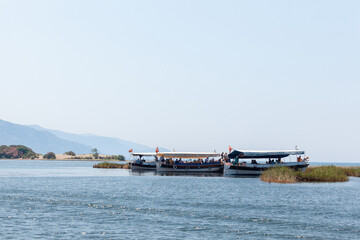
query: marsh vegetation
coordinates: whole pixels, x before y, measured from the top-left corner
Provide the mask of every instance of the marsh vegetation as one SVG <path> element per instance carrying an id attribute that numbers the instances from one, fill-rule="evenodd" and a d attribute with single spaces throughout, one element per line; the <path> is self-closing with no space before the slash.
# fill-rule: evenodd
<path id="1" fill-rule="evenodd" d="M 286 183 L 309 182 L 341 182 L 348 181 L 350 176 L 356 177 L 360 177 L 360 167 L 350 167 L 328 166 L 320 166 L 322 167 L 307 168 L 304 172 L 296 171 L 286 167 L 275 167 L 265 171 L 260 177 L 262 181 L 270 183 L 272 182 L 279 183 Z"/>
<path id="2" fill-rule="evenodd" d="M 126 169 L 130 169 L 130 165 L 129 163 L 125 164 L 121 164 L 105 162 L 100 163 L 96 164 L 92 167 L 95 168 L 117 168 Z"/>

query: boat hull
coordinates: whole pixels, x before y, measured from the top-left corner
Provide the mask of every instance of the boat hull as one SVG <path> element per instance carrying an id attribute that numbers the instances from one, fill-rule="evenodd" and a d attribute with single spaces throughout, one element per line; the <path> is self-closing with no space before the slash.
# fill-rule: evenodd
<path id="1" fill-rule="evenodd" d="M 162 163 L 158 163 L 157 166 L 157 171 L 160 172 L 169 172 L 190 173 L 213 173 L 217 172 L 219 173 L 223 171 L 223 166 L 221 163 L 207 164 L 187 164 L 175 165 L 177 164 L 171 165 L 167 165 Z"/>
<path id="2" fill-rule="evenodd" d="M 132 163 L 131 165 L 131 169 L 134 170 L 141 170 L 146 171 L 150 170 L 151 171 L 155 171 L 156 169 L 156 164 L 154 163 L 148 164 L 150 163 L 144 164 Z"/>
<path id="3" fill-rule="evenodd" d="M 243 176 L 247 175 L 248 176 L 252 175 L 253 176 L 257 176 L 261 175 L 263 171 L 267 170 L 273 167 L 277 167 L 284 166 L 291 168 L 298 171 L 303 171 L 307 168 L 309 164 L 306 162 L 291 162 L 293 163 L 289 163 L 267 164 L 245 164 L 241 165 L 227 164 L 224 167 L 224 175 L 227 176 L 239 176 L 243 175 Z"/>

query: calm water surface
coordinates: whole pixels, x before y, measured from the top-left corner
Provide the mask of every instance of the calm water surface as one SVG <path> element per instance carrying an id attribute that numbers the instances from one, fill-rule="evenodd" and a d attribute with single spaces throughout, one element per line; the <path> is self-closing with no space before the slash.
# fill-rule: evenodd
<path id="1" fill-rule="evenodd" d="M 343 183 L 289 184 L 269 184 L 261 182 L 258 178 L 229 178 L 213 176 L 206 177 L 186 176 L 158 176 L 151 173 L 132 173 L 128 170 L 118 169 L 92 169 L 93 162 L 29 161 L 1 160 L 0 165 L 0 230 L 2 239 L 184 239 L 257 239 L 261 238 L 272 239 L 360 239 L 360 178 L 351 178 L 349 182 Z"/>

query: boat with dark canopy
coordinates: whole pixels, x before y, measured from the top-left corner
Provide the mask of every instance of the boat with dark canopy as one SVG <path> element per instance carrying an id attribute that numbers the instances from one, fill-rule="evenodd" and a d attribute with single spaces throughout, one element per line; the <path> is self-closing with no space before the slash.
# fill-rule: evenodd
<path id="1" fill-rule="evenodd" d="M 156 153 L 131 153 L 132 156 L 137 157 L 138 157 L 136 160 L 131 163 L 131 169 L 134 170 L 156 170 L 156 163 L 155 161 L 157 160 Z M 154 159 L 152 161 L 146 160 L 144 159 L 149 157 Z"/>
<path id="2" fill-rule="evenodd" d="M 163 152 L 156 154 L 159 160 L 157 163 L 157 172 L 169 172 L 192 173 L 204 173 L 223 172 L 223 164 L 220 158 L 220 154 L 216 153 L 210 153 L 188 152 Z"/>
<path id="3" fill-rule="evenodd" d="M 245 175 L 261 175 L 262 172 L 270 168 L 280 166 L 285 166 L 297 170 L 303 171 L 309 166 L 308 159 L 304 157 L 305 152 L 297 150 L 269 151 L 261 151 L 239 150 L 232 150 L 228 155 L 229 160 L 224 166 L 224 175 L 228 176 Z M 292 155 L 297 155 L 297 162 L 284 162 L 283 159 Z M 269 159 L 265 163 L 257 162 L 257 159 Z M 249 163 L 244 160 L 251 159 L 251 162 Z"/>

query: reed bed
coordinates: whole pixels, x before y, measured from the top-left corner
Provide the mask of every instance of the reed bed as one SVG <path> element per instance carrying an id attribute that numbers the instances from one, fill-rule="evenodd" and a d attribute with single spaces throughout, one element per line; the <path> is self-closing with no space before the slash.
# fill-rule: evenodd
<path id="1" fill-rule="evenodd" d="M 115 168 L 126 169 L 130 169 L 130 165 L 129 163 L 125 164 L 121 164 L 105 162 L 101 162 L 103 163 L 100 163 L 93 165 L 93 168 L 109 168 L 107 169 L 111 168 L 113 169 Z"/>
<path id="2" fill-rule="evenodd" d="M 360 177 L 360 167 L 345 167 L 343 168 L 345 172 L 347 175 L 348 176 L 356 177 Z"/>
<path id="3" fill-rule="evenodd" d="M 343 182 L 349 180 L 348 176 L 360 177 L 360 167 L 350 167 L 324 166 L 313 168 L 307 168 L 304 172 L 296 171 L 286 167 L 274 167 L 269 169 L 262 173 L 260 179 L 265 182 L 284 183 L 310 182 Z"/>
<path id="4" fill-rule="evenodd" d="M 298 182 L 297 176 L 296 172 L 291 169 L 287 167 L 274 167 L 265 171 L 261 174 L 260 179 L 265 182 L 272 183 L 270 182 L 281 183 L 294 183 Z"/>
<path id="5" fill-rule="evenodd" d="M 310 168 L 307 169 L 303 172 L 299 172 L 297 173 L 300 181 L 305 182 L 341 182 L 348 181 L 348 176 L 345 171 L 344 168 L 335 166 L 320 166 L 322 167 Z"/>

